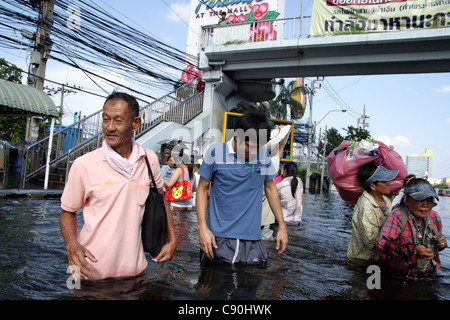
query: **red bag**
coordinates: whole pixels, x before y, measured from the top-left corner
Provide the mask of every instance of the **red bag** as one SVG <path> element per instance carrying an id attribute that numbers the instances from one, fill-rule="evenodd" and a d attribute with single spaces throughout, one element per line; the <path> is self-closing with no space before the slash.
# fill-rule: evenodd
<path id="1" fill-rule="evenodd" d="M 379 141 L 372 140 L 372 143 L 378 144 L 378 148 L 370 155 L 362 154 L 356 150 L 350 141 L 344 140 L 341 144 L 332 151 L 328 156 L 328 173 L 342 199 L 346 202 L 352 204 L 356 203 L 358 199 L 364 191 L 364 186 L 358 181 L 357 176 L 360 167 L 372 161 L 377 165 L 381 165 L 387 169 L 392 170 L 399 170 L 398 174 L 390 183 L 391 194 L 396 195 L 403 186 L 403 181 L 406 176 L 406 167 L 400 155 L 396 152 L 392 146 L 390 147 Z"/>
<path id="2" fill-rule="evenodd" d="M 184 180 L 184 168 L 180 168 L 182 169 L 182 181 L 178 181 L 174 186 L 170 187 L 166 187 L 166 194 L 165 194 L 167 201 L 176 201 L 187 200 L 191 199 L 191 181 L 187 180 Z"/>

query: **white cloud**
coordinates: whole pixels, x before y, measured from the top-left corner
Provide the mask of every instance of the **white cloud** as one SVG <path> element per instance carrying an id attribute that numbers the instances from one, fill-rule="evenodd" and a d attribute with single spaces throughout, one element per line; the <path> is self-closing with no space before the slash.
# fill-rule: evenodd
<path id="1" fill-rule="evenodd" d="M 441 88 L 435 90 L 436 92 L 445 93 L 449 93 L 450 91 L 450 85 L 443 85 L 445 86 L 441 86 Z"/>
<path id="2" fill-rule="evenodd" d="M 374 139 L 382 142 L 388 146 L 392 145 L 394 148 L 403 147 L 407 147 L 412 146 L 412 145 L 408 137 L 400 135 L 395 136 L 394 138 L 390 138 L 390 137 L 386 135 L 382 135 L 377 138 Z"/>
<path id="3" fill-rule="evenodd" d="M 109 80 L 122 85 L 126 85 L 127 83 L 126 79 L 117 73 L 115 72 L 107 73 L 103 71 L 98 71 L 94 73 L 97 75 L 102 78 L 97 78 L 99 81 L 104 83 L 109 84 L 105 79 Z"/>
<path id="4" fill-rule="evenodd" d="M 185 17 L 187 21 L 186 14 L 186 7 L 189 7 L 189 3 L 187 6 L 186 3 L 174 3 L 169 6 L 169 12 L 166 18 L 174 22 L 180 22 Z"/>

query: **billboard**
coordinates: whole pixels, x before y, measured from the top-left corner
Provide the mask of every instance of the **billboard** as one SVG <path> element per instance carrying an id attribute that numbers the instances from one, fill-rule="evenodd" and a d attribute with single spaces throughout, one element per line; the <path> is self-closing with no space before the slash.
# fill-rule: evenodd
<path id="1" fill-rule="evenodd" d="M 202 26 L 214 25 L 218 24 L 220 13 L 224 11 L 227 13 L 227 18 L 234 23 L 266 20 L 275 18 L 279 19 L 284 17 L 284 8 L 285 0 L 191 0 L 189 12 L 189 21 L 186 48 L 186 53 L 195 56 L 197 56 L 201 49 Z"/>
<path id="2" fill-rule="evenodd" d="M 298 103 L 302 105 L 302 111 L 298 112 L 297 112 L 292 108 L 292 104 L 290 107 L 291 117 L 291 119 L 298 119 L 302 118 L 306 104 L 306 95 L 305 90 L 298 90 L 304 87 L 304 78 L 302 77 L 297 77 L 295 81 L 294 90 L 295 90 L 293 94 L 291 94 L 291 98 L 294 100 Z"/>
<path id="3" fill-rule="evenodd" d="M 311 17 L 310 35 L 333 35 L 363 33 L 389 32 L 428 29 L 433 28 L 450 27 L 450 0 L 315 0 Z"/>
<path id="4" fill-rule="evenodd" d="M 268 118 L 269 125 L 272 129 L 276 129 L 276 125 L 291 125 L 290 132 L 282 153 L 281 162 L 289 162 L 293 160 L 293 149 L 294 127 L 294 122 L 290 121 Z M 234 123 L 238 117 L 242 116 L 242 113 L 224 112 L 223 122 L 222 139 L 223 142 L 229 141 L 233 137 L 234 129 Z"/>

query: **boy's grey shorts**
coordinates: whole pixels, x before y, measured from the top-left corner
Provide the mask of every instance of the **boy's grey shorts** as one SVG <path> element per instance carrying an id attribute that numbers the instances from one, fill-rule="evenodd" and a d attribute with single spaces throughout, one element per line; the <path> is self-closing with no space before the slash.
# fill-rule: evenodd
<path id="1" fill-rule="evenodd" d="M 216 263 L 239 264 L 253 265 L 264 268 L 267 268 L 267 252 L 262 240 L 245 240 L 226 238 L 216 237 L 215 239 L 218 247 L 217 249 L 213 247 L 214 258 L 209 259 L 201 249 L 200 254 L 200 260 L 201 264 Z"/>

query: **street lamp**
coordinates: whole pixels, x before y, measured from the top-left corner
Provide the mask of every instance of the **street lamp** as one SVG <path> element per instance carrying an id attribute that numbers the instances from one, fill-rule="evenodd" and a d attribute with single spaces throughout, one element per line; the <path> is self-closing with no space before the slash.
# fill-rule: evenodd
<path id="1" fill-rule="evenodd" d="M 311 88 L 307 88 L 307 93 L 309 93 L 310 106 L 309 115 L 309 123 L 308 138 L 307 159 L 307 166 L 305 186 L 305 193 L 309 193 L 309 189 L 311 172 L 310 166 L 311 164 L 311 160 L 312 128 L 312 120 L 313 100 L 313 96 L 315 92 L 315 85 L 316 81 L 323 81 L 323 77 L 318 77 L 317 79 L 312 81 L 311 84 Z M 319 85 L 319 89 L 321 87 L 320 83 Z"/>
<path id="2" fill-rule="evenodd" d="M 320 193 L 322 194 L 324 176 L 325 158 L 326 149 L 327 131 L 327 126 L 325 126 L 325 135 L 323 147 L 322 163 L 322 167 L 320 183 Z M 326 113 L 315 125 L 315 128 L 329 113 L 334 112 L 338 112 L 338 111 L 342 112 L 346 112 L 348 110 L 344 109 L 334 109 L 336 110 L 331 110 Z M 320 140 L 320 133 L 319 135 L 319 142 Z"/>
<path id="3" fill-rule="evenodd" d="M 329 113 L 339 111 L 344 112 L 348 111 L 345 109 L 338 109 L 334 110 L 331 110 L 326 113 L 324 117 L 322 117 L 322 119 L 317 122 L 316 125 L 317 126 Z"/>

